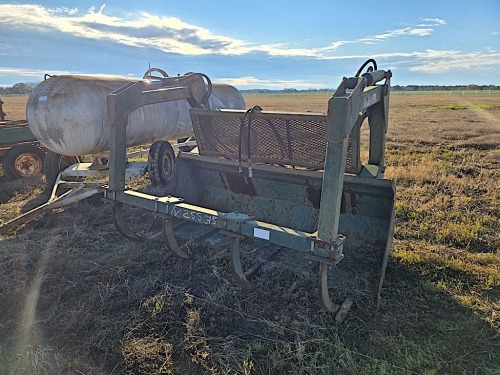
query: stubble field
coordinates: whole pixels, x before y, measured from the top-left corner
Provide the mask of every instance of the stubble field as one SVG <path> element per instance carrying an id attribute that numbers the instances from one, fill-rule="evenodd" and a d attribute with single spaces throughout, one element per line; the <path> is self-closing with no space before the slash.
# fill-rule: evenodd
<path id="1" fill-rule="evenodd" d="M 227 248 L 206 251 L 194 261 L 180 261 L 166 252 L 161 239 L 139 244 L 129 242 L 115 231 L 110 210 L 96 197 L 47 214 L 0 239 L 0 374 L 415 374 L 500 374 L 500 365 L 500 121 L 500 96 L 391 96 L 386 158 L 386 177 L 397 180 L 395 237 L 379 310 L 366 311 L 354 306 L 343 324 L 335 324 L 333 317 L 322 312 L 318 302 L 315 269 L 291 269 L 276 264 L 263 269 L 256 278 L 257 290 L 248 294 L 233 284 L 227 260 Z M 6 221 L 46 200 L 43 177 L 9 182 L 0 172 L 0 221 Z M 247 108 L 258 103 L 264 110 L 325 112 L 329 94 L 249 95 L 245 95 Z M 2 98 L 9 119 L 21 119 L 26 98 Z M 291 296 L 283 297 L 294 282 L 296 286 Z"/>

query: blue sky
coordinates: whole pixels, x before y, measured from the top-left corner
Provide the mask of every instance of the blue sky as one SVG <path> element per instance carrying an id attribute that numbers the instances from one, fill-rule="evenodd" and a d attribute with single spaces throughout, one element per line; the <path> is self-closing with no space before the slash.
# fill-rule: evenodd
<path id="1" fill-rule="evenodd" d="M 379 0 L 375 2 L 360 2 L 331 0 L 287 1 L 240 0 L 138 1 L 48 1 L 0 3 L 0 86 L 9 86 L 18 82 L 39 82 L 45 74 L 99 74 L 141 77 L 148 67 L 160 67 L 172 75 L 193 71 L 205 73 L 215 82 L 230 83 L 241 89 L 256 88 L 284 89 L 336 88 L 343 76 L 354 75 L 360 65 L 368 58 L 376 58 L 379 68 L 393 70 L 393 85 L 427 84 L 446 85 L 473 84 L 500 84 L 500 0 Z"/>

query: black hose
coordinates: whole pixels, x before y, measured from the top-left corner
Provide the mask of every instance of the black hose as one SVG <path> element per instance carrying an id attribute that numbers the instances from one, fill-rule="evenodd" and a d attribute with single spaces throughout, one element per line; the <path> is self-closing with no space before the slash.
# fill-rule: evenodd
<path id="1" fill-rule="evenodd" d="M 249 115 L 247 130 L 247 144 L 248 164 L 248 177 L 253 177 L 251 162 L 251 124 L 253 113 L 256 110 L 261 111 L 262 109 L 260 106 L 256 105 L 251 108 Z"/>
<path id="2" fill-rule="evenodd" d="M 375 60 L 373 59 L 369 59 L 365 61 L 358 70 L 355 76 L 355 77 L 359 77 L 361 73 L 366 66 L 371 63 L 373 64 L 373 67 L 369 67 L 367 71 L 369 72 L 375 70 L 377 70 L 377 64 Z"/>
<path id="3" fill-rule="evenodd" d="M 239 134 L 238 147 L 238 170 L 240 174 L 242 171 L 242 159 L 241 161 L 242 155 L 242 140 L 245 123 L 245 117 L 248 112 L 248 110 L 242 118 L 241 118 Z"/>
<path id="4" fill-rule="evenodd" d="M 279 133 L 271 119 L 267 119 L 267 122 L 271 129 L 276 139 L 276 140 L 280 147 L 281 151 L 281 156 L 283 160 L 285 157 L 285 150 L 287 150 L 287 148 L 284 143 Z M 290 153 L 291 149 L 289 147 L 288 150 L 287 155 L 291 160 L 291 156 Z"/>
<path id="5" fill-rule="evenodd" d="M 251 143 L 250 139 L 251 135 L 251 127 L 252 115 L 255 110 L 261 111 L 262 109 L 260 106 L 256 105 L 246 111 L 241 121 L 240 127 L 239 138 L 238 156 L 239 164 L 239 172 L 242 172 L 242 166 L 241 168 L 242 160 L 242 145 L 243 133 L 245 124 L 245 120 L 248 116 L 247 133 L 247 157 L 249 168 L 249 177 L 252 177 L 251 166 Z"/>
<path id="6" fill-rule="evenodd" d="M 210 108 L 208 100 L 212 93 L 212 83 L 209 77 L 206 75 L 202 73 L 199 73 L 200 75 L 206 79 L 208 88 L 206 93 L 202 100 L 201 100 L 199 105 L 200 107 L 202 106 L 208 109 Z"/>

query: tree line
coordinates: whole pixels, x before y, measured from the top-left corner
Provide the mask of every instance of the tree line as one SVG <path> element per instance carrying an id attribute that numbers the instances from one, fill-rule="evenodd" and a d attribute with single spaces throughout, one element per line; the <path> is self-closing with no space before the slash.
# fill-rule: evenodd
<path id="1" fill-rule="evenodd" d="M 481 85 L 469 84 L 467 85 L 409 85 L 405 86 L 395 85 L 391 87 L 392 90 L 397 91 L 440 91 L 461 90 L 459 91 L 468 90 L 500 90 L 500 86 L 494 85 Z M 17 83 L 10 87 L 0 87 L 0 95 L 29 95 L 38 83 L 28 82 L 26 83 Z M 239 90 L 248 93 L 287 93 L 310 92 L 331 92 L 335 89 L 328 88 L 320 89 L 311 88 L 305 89 L 286 88 L 281 90 L 261 89 L 253 89 Z"/>
<path id="2" fill-rule="evenodd" d="M 5 94 L 27 95 L 31 93 L 37 84 L 38 83 L 27 82 L 29 83 L 17 83 L 10 87 L 0 87 L 0 95 Z"/>
<path id="3" fill-rule="evenodd" d="M 396 91 L 451 91 L 476 90 L 481 91 L 496 90 L 500 90 L 500 86 L 492 85 L 481 85 L 469 84 L 467 85 L 409 85 L 405 86 L 397 85 L 391 86 L 391 90 Z M 261 89 L 252 89 L 240 90 L 241 92 L 248 93 L 288 93 L 311 92 L 332 92 L 336 90 L 331 88 L 317 89 L 313 88 L 305 89 L 286 88 L 281 90 Z"/>
<path id="4" fill-rule="evenodd" d="M 459 91 L 468 90 L 474 91 L 476 90 L 480 91 L 495 90 L 500 90 L 500 86 L 492 85 L 483 85 L 470 84 L 466 85 L 453 85 L 455 86 L 447 85 L 412 85 L 404 86 L 396 85 L 391 87 L 391 90 L 398 91 L 446 91 L 461 90 Z"/>

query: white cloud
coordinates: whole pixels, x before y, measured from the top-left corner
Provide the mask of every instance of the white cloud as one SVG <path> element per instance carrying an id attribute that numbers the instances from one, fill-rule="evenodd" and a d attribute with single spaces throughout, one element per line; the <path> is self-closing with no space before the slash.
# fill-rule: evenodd
<path id="1" fill-rule="evenodd" d="M 59 8 L 48 9 L 46 10 L 50 13 L 54 15 L 69 15 L 69 16 L 77 14 L 78 10 L 78 8 L 58 7 Z"/>
<path id="2" fill-rule="evenodd" d="M 446 21 L 442 19 L 434 18 L 421 18 L 421 20 L 425 23 L 417 25 L 420 27 L 428 27 L 445 25 L 446 23 Z"/>
<path id="3" fill-rule="evenodd" d="M 346 58 L 356 59 L 373 58 L 379 61 L 384 60 L 398 67 L 404 65 L 408 66 L 409 71 L 433 74 L 452 72 L 464 72 L 466 71 L 496 69 L 500 68 L 500 53 L 493 51 L 477 52 L 479 51 L 466 52 L 454 50 L 435 50 L 429 49 L 425 51 L 384 53 L 368 56 L 343 56 Z"/>
<path id="4" fill-rule="evenodd" d="M 72 73 L 68 71 L 55 71 L 49 71 L 51 72 L 34 69 L 17 68 L 9 67 L 0 67 L 0 76 L 17 76 L 31 78 L 38 80 L 43 79 L 44 74 L 48 73 L 49 74 L 61 75 L 66 74 Z"/>
<path id="5" fill-rule="evenodd" d="M 13 28 L 28 28 L 42 32 L 47 31 L 56 31 L 82 38 L 111 41 L 120 44 L 142 48 L 147 47 L 184 55 L 206 55 L 210 54 L 229 55 L 243 55 L 253 53 L 265 53 L 270 56 L 293 57 L 291 56 L 323 59 L 332 57 L 332 53 L 345 44 L 362 43 L 369 44 L 380 43 L 392 38 L 403 37 L 420 37 L 430 35 L 434 29 L 418 27 L 410 27 L 389 31 L 382 34 L 370 36 L 356 40 L 339 40 L 328 45 L 314 48 L 296 48 L 286 43 L 272 44 L 257 44 L 222 35 L 218 35 L 205 28 L 189 24 L 175 17 L 162 17 L 145 12 L 130 17 L 130 19 L 108 15 L 104 13 L 106 4 L 102 4 L 98 11 L 94 6 L 82 12 L 75 8 L 46 8 L 41 5 L 17 4 L 0 4 L 0 26 L 4 25 Z M 423 19 L 439 23 L 439 19 Z"/>
<path id="6" fill-rule="evenodd" d="M 107 5 L 103 3 L 99 8 L 92 7 L 85 11 L 80 11 L 76 8 L 46 8 L 40 5 L 32 5 L 0 4 L 0 25 L 12 28 L 28 28 L 39 31 L 54 31 L 89 39 L 110 41 L 128 46 L 153 48 L 168 52 L 186 55 L 243 55 L 253 53 L 262 53 L 274 57 L 302 57 L 316 59 L 357 59 L 374 58 L 383 59 L 390 63 L 395 59 L 402 63 L 410 65 L 409 70 L 417 72 L 436 73 L 487 68 L 497 68 L 500 64 L 500 55 L 491 49 L 480 52 L 467 52 L 429 49 L 423 52 L 385 53 L 373 56 L 347 56 L 338 54 L 338 49 L 347 44 L 379 44 L 398 38 L 426 37 L 432 34 L 435 27 L 446 25 L 446 21 L 438 18 L 421 18 L 421 24 L 387 31 L 382 33 L 351 40 L 336 40 L 327 45 L 313 48 L 303 48 L 294 46 L 287 43 L 257 44 L 227 36 L 214 34 L 208 29 L 187 23 L 175 17 L 162 17 L 145 12 L 125 18 L 104 14 Z M 238 86 L 256 86 L 264 83 L 267 87 L 287 87 L 310 88 L 316 87 L 314 83 L 298 81 L 260 81 L 254 77 L 241 77 L 239 82 L 234 84 Z M 4 75 L 8 69 L 19 76 L 39 78 L 46 72 L 0 68 L 0 75 Z M 57 74 L 62 74 L 71 72 L 51 72 Z"/>
<path id="7" fill-rule="evenodd" d="M 80 72 L 76 71 L 58 70 L 50 70 L 28 69 L 24 68 L 4 67 L 0 66 L 0 77 L 11 77 L 13 76 L 29 78 L 35 81 L 39 81 L 43 80 L 45 74 L 56 75 L 77 75 L 90 76 L 94 77 L 99 76 L 111 78 L 117 78 L 122 76 L 110 74 L 91 74 L 84 74 Z M 135 77 L 131 77 L 132 79 Z"/>
<path id="8" fill-rule="evenodd" d="M 469 52 L 465 53 L 461 51 L 447 51 L 427 50 L 424 52 L 420 52 L 415 54 L 419 61 L 417 65 L 408 69 L 412 71 L 430 73 L 439 73 L 455 71 L 494 69 L 500 67 L 500 53 L 492 52 Z"/>
<path id="9" fill-rule="evenodd" d="M 385 33 L 366 37 L 358 40 L 358 41 L 363 43 L 372 44 L 383 41 L 393 38 L 404 36 L 426 36 L 430 35 L 434 30 L 430 28 L 419 28 L 407 27 L 407 28 L 392 30 Z"/>
<path id="10" fill-rule="evenodd" d="M 84 14 L 78 13 L 74 10 L 64 8 L 49 9 L 39 5 L 28 5 L 0 4 L 0 25 L 16 28 L 28 28 L 41 31 L 58 31 L 79 37 L 100 40 L 107 40 L 131 46 L 156 48 L 168 52 L 191 55 L 199 55 L 215 53 L 224 54 L 243 54 L 256 49 L 245 42 L 228 37 L 212 34 L 209 30 L 196 26 L 188 24 L 177 18 L 171 17 L 160 17 L 144 12 L 130 20 L 104 14 L 105 4 L 103 4 L 97 12 L 93 6 Z M 145 33 L 150 35 L 145 37 Z"/>
<path id="11" fill-rule="evenodd" d="M 384 67 L 388 69 L 387 64 L 394 66 L 398 68 L 405 66 L 409 71 L 433 74 L 452 72 L 479 71 L 500 69 L 500 53 L 493 50 L 478 51 L 466 52 L 454 50 L 436 50 L 428 49 L 424 51 L 404 52 L 396 52 L 367 55 L 346 55 L 329 58 L 335 60 L 360 60 L 372 58 L 378 61 L 379 63 L 384 62 Z"/>
<path id="12" fill-rule="evenodd" d="M 300 80 L 269 80 L 261 79 L 251 76 L 242 76 L 244 77 L 232 78 L 221 78 L 216 80 L 216 82 L 221 82 L 232 85 L 239 88 L 243 89 L 248 88 L 258 87 L 266 89 L 282 89 L 286 88 L 307 89 L 319 89 L 324 87 L 324 83 L 320 83 Z"/>

